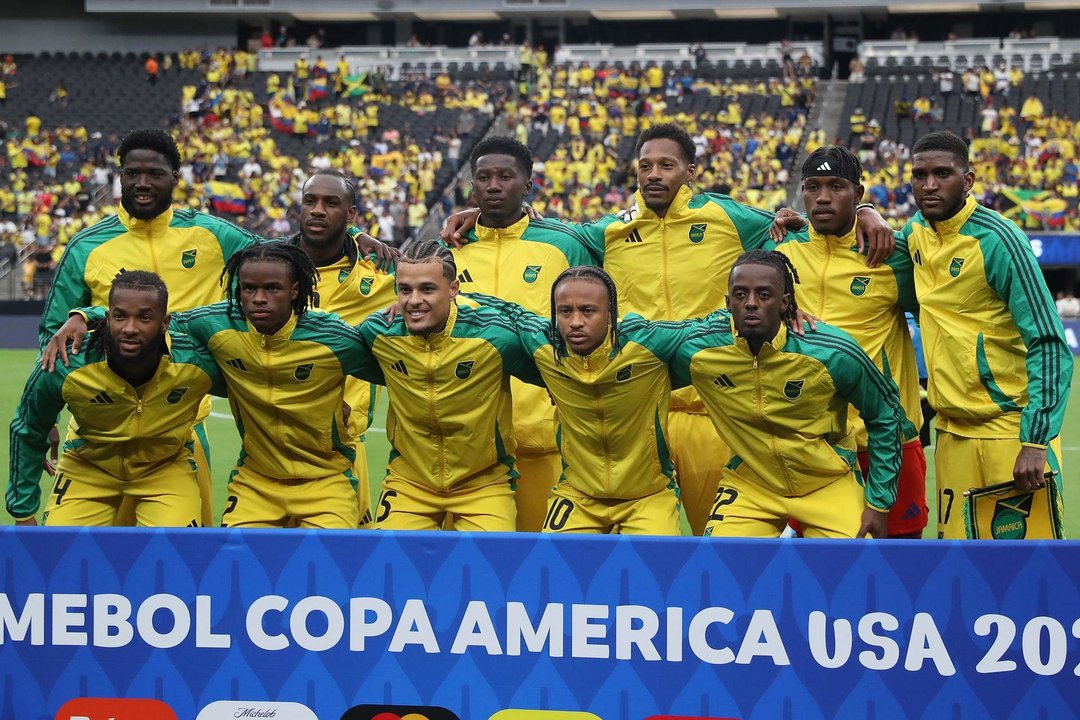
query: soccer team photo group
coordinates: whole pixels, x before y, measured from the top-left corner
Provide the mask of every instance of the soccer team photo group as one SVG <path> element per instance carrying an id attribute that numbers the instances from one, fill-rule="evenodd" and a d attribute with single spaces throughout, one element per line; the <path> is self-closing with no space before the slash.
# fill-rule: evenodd
<path id="1" fill-rule="evenodd" d="M 1077 412 L 1069 403 L 1080 330 L 1080 73 L 1079 4 L 1029 2 L 1027 10 L 876 4 L 861 9 L 732 3 L 611 9 L 604 3 L 429 3 L 401 12 L 372 1 L 339 14 L 333 2 L 194 8 L 84 0 L 62 10 L 6 7 L 10 52 L 0 40 L 0 368 L 8 423 L 5 554 L 34 547 L 32 564 L 0 571 L 0 649 L 19 661 L 0 693 L 0 719 L 27 687 L 50 719 L 71 697 L 155 698 L 200 718 L 240 717 L 247 679 L 264 689 L 251 695 L 355 719 L 490 718 L 496 705 L 520 718 L 802 717 L 791 705 L 804 695 L 822 717 L 891 717 L 901 664 L 920 688 L 899 717 L 1058 717 L 1052 697 L 1025 716 L 1021 696 L 1045 680 L 1067 707 L 1080 693 L 1062 688 L 1080 621 L 1059 615 L 1070 588 L 1047 604 L 1046 569 L 1074 558 Z M 79 596 L 92 622 L 120 622 L 85 643 L 105 648 L 142 601 L 134 643 L 182 650 L 193 669 L 246 628 L 248 659 L 220 659 L 208 680 L 182 669 L 182 700 L 156 658 L 153 692 L 97 651 L 90 656 L 111 683 L 104 693 L 79 664 L 44 681 L 45 655 L 77 626 L 60 604 Z M 301 650 L 330 653 L 334 632 L 357 654 L 371 641 L 403 666 L 372 665 L 354 681 L 313 671 Z M 823 698 L 816 674 L 852 648 L 851 621 L 861 667 L 835 698 Z M 486 666 L 476 651 L 543 656 L 552 668 L 520 669 L 521 684 Z M 684 653 L 706 667 L 743 669 L 670 686 Z M 85 558 L 76 577 L 45 566 L 48 552 Z M 46 39 L 53 18 L 71 28 L 70 51 Z M 928 679 L 954 676 L 938 697 L 955 709 L 936 713 Z M 877 670 L 890 690 L 879 701 L 861 678 Z M 1023 686 L 985 684 L 1020 665 Z M 567 655 L 551 607 L 567 608 Z M 612 638 L 610 655 L 589 645 L 601 626 Z M 286 648 L 290 676 L 264 653 Z M 128 541 L 139 558 L 98 551 Z M 149 560 L 164 542 L 182 561 Z M 161 612 L 173 614 L 175 645 L 162 628 Z M 49 639 L 36 639 L 52 602 Z M 674 588 L 695 588 L 684 608 Z M 935 576 L 951 590 L 927 594 Z"/>

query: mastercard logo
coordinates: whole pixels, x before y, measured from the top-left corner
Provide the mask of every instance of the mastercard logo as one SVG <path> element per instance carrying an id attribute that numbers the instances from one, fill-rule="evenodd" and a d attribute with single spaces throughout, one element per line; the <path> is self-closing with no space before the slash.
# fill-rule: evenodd
<path id="1" fill-rule="evenodd" d="M 341 720 L 460 720 L 454 713 L 444 708 L 432 706 L 364 705 L 360 705 L 349 709 L 341 718 Z"/>

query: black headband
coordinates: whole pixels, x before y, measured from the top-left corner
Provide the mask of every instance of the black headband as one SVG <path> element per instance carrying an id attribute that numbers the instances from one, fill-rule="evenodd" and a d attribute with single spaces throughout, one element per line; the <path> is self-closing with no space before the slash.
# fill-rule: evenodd
<path id="1" fill-rule="evenodd" d="M 829 176 L 830 177 L 840 177 L 851 182 L 856 185 L 861 184 L 861 179 L 857 164 L 834 152 L 825 152 L 809 158 L 804 164 L 802 169 L 801 178 Z"/>

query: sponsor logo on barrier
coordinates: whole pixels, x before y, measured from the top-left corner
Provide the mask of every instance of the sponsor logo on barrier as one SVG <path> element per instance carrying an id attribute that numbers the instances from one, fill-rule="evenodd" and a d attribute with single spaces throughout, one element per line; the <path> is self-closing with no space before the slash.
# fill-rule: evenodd
<path id="1" fill-rule="evenodd" d="M 602 720 L 599 716 L 588 712 L 557 710 L 537 710 L 515 709 L 506 709 L 498 712 L 491 716 L 490 720 Z"/>
<path id="2" fill-rule="evenodd" d="M 163 702 L 153 699 L 89 698 L 76 698 L 65 703 L 56 714 L 55 720 L 177 720 L 177 716 L 169 706 Z"/>
<path id="3" fill-rule="evenodd" d="M 240 720 L 272 718 L 274 720 L 319 720 L 314 712 L 306 706 L 295 702 L 271 702 L 251 700 L 232 700 L 228 701 L 216 701 L 203 708 L 195 720 Z"/>
<path id="4" fill-rule="evenodd" d="M 444 708 L 432 706 L 374 705 L 358 705 L 346 711 L 340 720 L 461 720 L 454 713 Z"/>

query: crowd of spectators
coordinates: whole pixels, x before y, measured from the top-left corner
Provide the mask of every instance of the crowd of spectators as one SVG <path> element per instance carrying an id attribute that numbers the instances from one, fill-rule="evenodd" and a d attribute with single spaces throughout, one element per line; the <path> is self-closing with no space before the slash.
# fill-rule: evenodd
<path id="1" fill-rule="evenodd" d="M 1043 102 L 1036 94 L 1020 95 L 1025 73 L 1017 66 L 1000 65 L 995 70 L 987 66 L 965 70 L 958 80 L 948 68 L 932 71 L 937 94 L 898 98 L 892 108 L 898 127 L 904 123 L 947 124 L 945 102 L 956 93 L 962 103 L 975 103 L 977 124 L 948 128 L 968 140 L 976 182 L 972 192 L 980 202 L 1003 213 L 1025 230 L 1080 231 L 1077 149 L 1080 145 L 1080 119 L 1046 112 Z M 882 122 L 857 108 L 849 119 L 854 146 L 866 171 L 867 187 L 873 201 L 883 207 L 893 223 L 900 227 L 913 212 L 908 167 L 911 148 L 882 133 Z"/>
<path id="2" fill-rule="evenodd" d="M 543 214 L 574 220 L 594 220 L 627 202 L 634 189 L 633 142 L 651 124 L 673 121 L 688 127 L 697 147 L 697 189 L 724 193 L 755 207 L 771 211 L 786 204 L 794 157 L 803 143 L 809 151 L 827 141 L 822 131 L 806 127 L 815 91 L 815 68 L 809 58 L 784 59 L 782 77 L 723 81 L 703 78 L 699 62 L 666 68 L 656 63 L 556 65 L 542 48 L 520 47 L 521 68 L 511 75 L 462 81 L 443 69 L 432 74 L 406 73 L 392 83 L 383 72 L 357 73 L 342 57 L 331 66 L 310 41 L 311 52 L 300 57 L 291 73 L 255 75 L 257 55 L 243 50 L 196 50 L 160 55 L 145 67 L 148 83 L 170 73 L 182 73 L 182 90 L 174 108 L 163 108 L 163 118 L 175 135 L 183 157 L 177 204 L 214 211 L 263 236 L 283 236 L 296 232 L 300 183 L 313 168 L 339 168 L 356 180 L 361 227 L 377 237 L 398 244 L 416 234 L 434 202 L 447 211 L 468 201 L 468 185 L 459 181 L 443 194 L 435 179 L 445 165 L 456 172 L 487 118 L 500 114 L 505 124 L 494 130 L 517 136 L 538 151 L 531 202 Z M 979 180 L 975 195 L 1026 227 L 1077 230 L 1077 145 L 1080 141 L 1080 122 L 1046 113 L 1037 97 L 1026 97 L 1018 109 L 1001 100 L 1018 93 L 1024 76 L 1017 68 L 982 69 L 955 79 L 947 69 L 934 77 L 939 94 L 900 99 L 893 109 L 898 120 L 914 123 L 942 121 L 944 101 L 954 91 L 979 104 L 980 127 L 966 128 Z M 0 268 L 26 257 L 26 297 L 41 297 L 51 270 L 71 236 L 117 210 L 119 189 L 114 157 L 120 138 L 80 126 L 47 128 L 32 114 L 19 127 L 0 126 L 5 145 L 0 161 Z M 870 196 L 898 226 L 913 212 L 907 168 L 911 150 L 881 134 L 881 122 L 857 111 L 850 121 Z M 386 115 L 396 108 L 417 123 L 445 109 L 456 111 L 452 123 L 415 132 L 410 120 L 386 122 Z M 16 62 L 8 55 L 0 65 L 4 88 L 15 87 Z"/>

